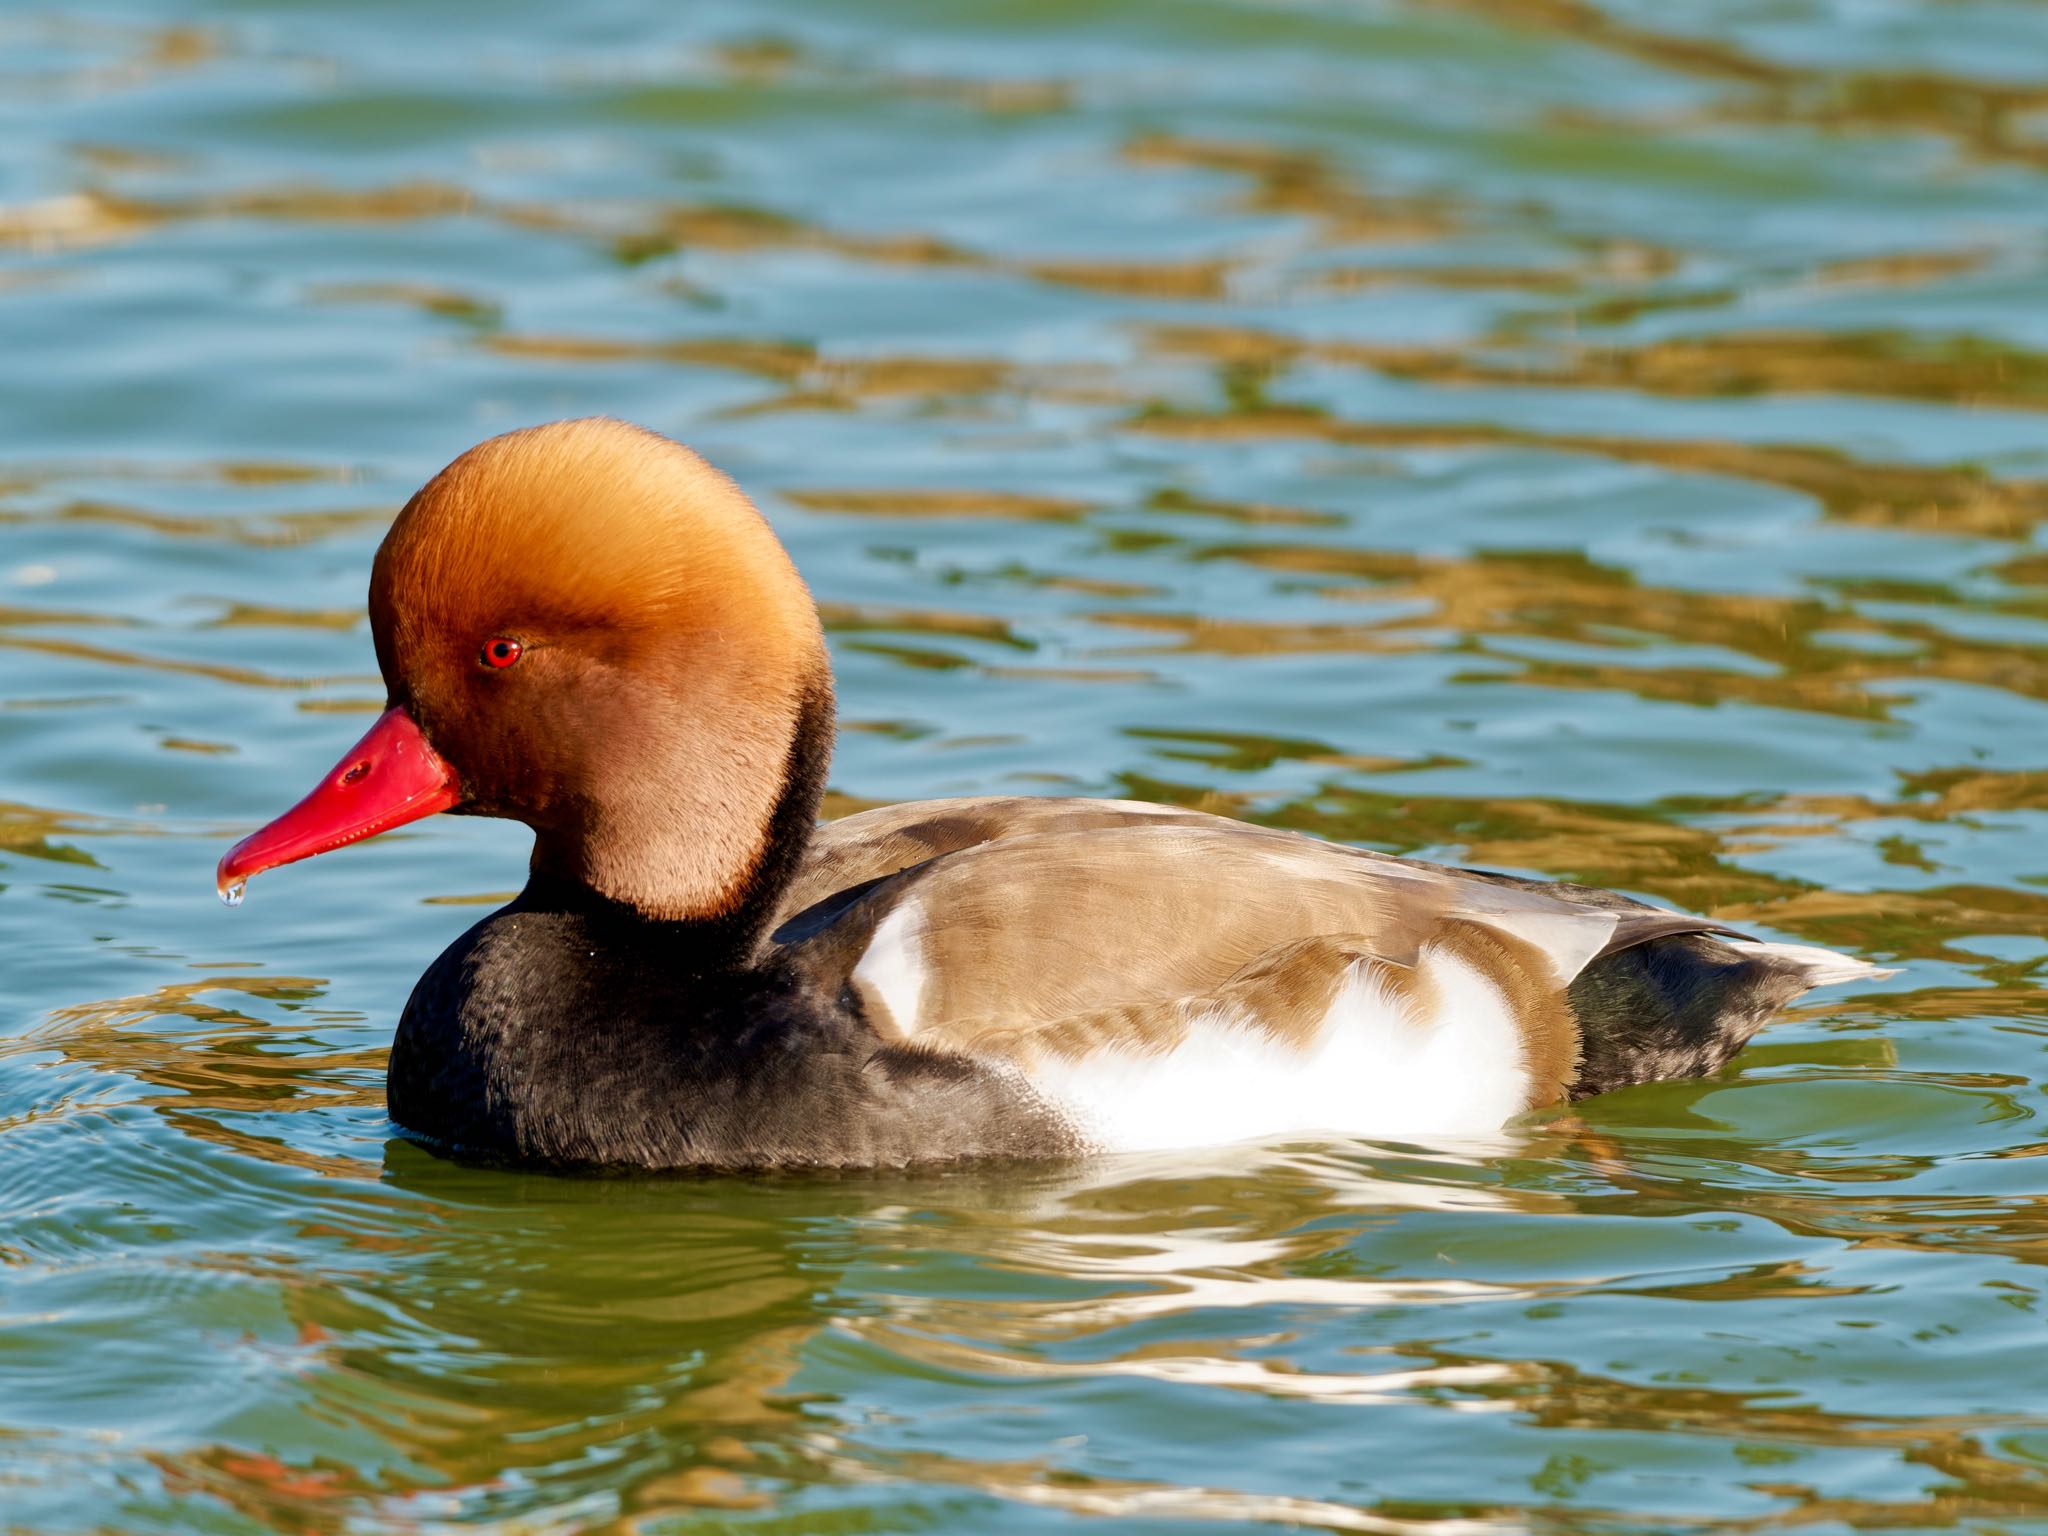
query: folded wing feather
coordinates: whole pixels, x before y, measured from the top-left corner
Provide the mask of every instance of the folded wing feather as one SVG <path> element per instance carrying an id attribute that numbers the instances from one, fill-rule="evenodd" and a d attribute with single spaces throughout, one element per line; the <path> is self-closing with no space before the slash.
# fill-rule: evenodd
<path id="1" fill-rule="evenodd" d="M 941 1045 L 998 1020 L 1011 1029 L 1155 1001 L 1205 997 L 1268 955 L 1304 940 L 1342 937 L 1352 950 L 1393 966 L 1413 966 L 1420 949 L 1454 924 L 1477 924 L 1540 956 L 1551 988 L 1562 989 L 1633 917 L 1542 890 L 1508 885 L 1196 812 L 1126 802 L 1015 799 L 934 802 L 867 813 L 821 828 L 811 863 L 799 878 L 777 938 L 810 950 L 835 950 L 879 1025 L 899 1036 Z M 1705 928 L 1698 920 L 1635 909 L 1661 931 Z"/>

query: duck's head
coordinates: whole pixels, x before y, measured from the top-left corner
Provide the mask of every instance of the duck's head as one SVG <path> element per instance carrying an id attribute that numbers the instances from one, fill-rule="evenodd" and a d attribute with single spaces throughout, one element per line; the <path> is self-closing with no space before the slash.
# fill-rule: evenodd
<path id="1" fill-rule="evenodd" d="M 680 444 L 623 422 L 590 418 L 513 431 L 468 450 L 426 484 L 403 509 L 377 552 L 368 605 L 388 703 L 375 725 L 302 802 L 231 849 L 218 866 L 219 889 L 235 893 L 253 875 L 445 810 L 518 819 L 535 829 L 534 869 L 661 920 L 721 919 L 760 902 L 778 882 L 778 845 L 802 841 L 813 821 L 830 739 L 831 675 L 811 595 L 763 518 L 728 479 Z"/>

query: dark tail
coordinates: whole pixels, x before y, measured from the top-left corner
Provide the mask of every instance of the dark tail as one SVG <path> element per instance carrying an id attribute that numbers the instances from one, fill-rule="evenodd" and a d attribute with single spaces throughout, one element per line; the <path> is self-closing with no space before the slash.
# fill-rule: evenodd
<path id="1" fill-rule="evenodd" d="M 1583 1057 L 1570 1096 L 1578 1099 L 1636 1083 L 1707 1075 L 1719 1069 L 1786 1004 L 1815 987 L 1894 974 L 1857 958 L 1822 948 L 1761 942 L 1714 922 L 1647 906 L 1612 892 L 1566 883 L 1540 882 L 1484 871 L 1465 871 L 1502 883 L 1554 891 L 1576 901 L 1616 910 L 1619 920 L 1613 941 L 1575 978 L 1566 995 L 1580 1025 Z"/>
<path id="2" fill-rule="evenodd" d="M 1774 955 L 1766 945 L 1731 943 L 1702 933 L 1662 937 L 1600 957 L 1588 966 L 1568 989 L 1567 998 L 1580 1023 L 1583 1062 L 1571 1096 L 1578 1099 L 1635 1083 L 1706 1075 L 1719 1069 L 1785 1005 L 1815 984 L 1804 964 Z"/>

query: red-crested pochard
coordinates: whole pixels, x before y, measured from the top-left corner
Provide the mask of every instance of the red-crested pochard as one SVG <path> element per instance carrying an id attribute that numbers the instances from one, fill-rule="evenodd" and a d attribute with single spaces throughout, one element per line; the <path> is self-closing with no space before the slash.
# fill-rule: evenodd
<path id="1" fill-rule="evenodd" d="M 1299 1133 L 1407 1139 L 1494 1131 L 1518 1112 L 1636 1082 L 1715 1071 L 1782 1005 L 1817 985 L 1887 974 L 1829 950 L 1753 942 L 1717 924 L 1590 888 L 1431 866 L 1161 805 L 1078 799 L 982 798 L 907 804 L 816 823 L 834 732 L 833 680 L 814 602 L 768 524 L 736 486 L 682 445 L 622 422 L 593 418 L 513 431 L 465 452 L 413 497 L 382 541 L 368 603 L 389 707 L 305 800 L 231 849 L 217 871 L 224 894 L 261 872 L 442 811 L 515 818 L 536 833 L 526 889 L 455 942 L 424 974 L 403 1013 L 389 1062 L 389 1113 L 408 1130 L 457 1150 L 538 1163 L 736 1168 L 879 1165 L 1178 1147 Z"/>

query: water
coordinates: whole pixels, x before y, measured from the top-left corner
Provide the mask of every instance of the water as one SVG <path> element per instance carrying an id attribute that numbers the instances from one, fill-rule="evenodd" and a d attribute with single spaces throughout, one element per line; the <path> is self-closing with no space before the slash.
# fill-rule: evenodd
<path id="1" fill-rule="evenodd" d="M 943 8 L 884 1 L 88 4 L 0 13 L 0 1529 L 25 1532 L 698 1532 L 2048 1530 L 2043 967 L 2048 933 L 2048 9 L 2018 0 L 1495 0 L 1039 0 Z M 371 550 L 402 497 L 462 446 L 513 424 L 602 410 L 682 436 L 741 478 L 781 528 L 828 613 L 846 708 L 834 805 L 1003 790 L 1139 794 L 1397 850 L 1590 880 L 1905 967 L 1894 981 L 1818 996 L 1712 1082 L 1647 1087 L 1515 1125 L 1487 1146 L 1282 1146 L 1017 1174 L 588 1182 L 455 1167 L 391 1136 L 381 1071 L 412 978 L 522 871 L 517 829 L 442 818 L 274 875 L 234 914 L 208 888 L 223 848 L 311 787 L 380 704 L 362 603 Z"/>

